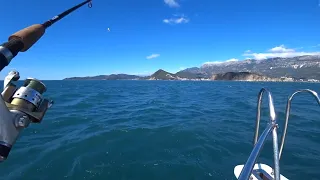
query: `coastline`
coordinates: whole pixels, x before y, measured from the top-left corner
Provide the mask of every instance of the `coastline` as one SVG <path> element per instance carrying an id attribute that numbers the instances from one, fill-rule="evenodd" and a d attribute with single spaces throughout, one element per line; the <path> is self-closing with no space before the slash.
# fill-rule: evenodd
<path id="1" fill-rule="evenodd" d="M 60 81 L 173 81 L 171 82 L 178 81 L 189 81 L 206 82 L 250 82 L 254 83 L 255 82 L 259 83 L 263 82 L 272 83 L 320 83 L 320 81 L 268 81 L 260 80 L 255 81 L 249 80 L 197 80 L 193 79 L 183 80 L 171 80 L 153 79 L 116 79 L 112 80 L 106 79 L 63 79 Z"/>
<path id="2" fill-rule="evenodd" d="M 256 73 L 248 72 L 229 72 L 217 74 L 201 76 L 196 74 L 191 73 L 179 74 L 178 73 L 174 74 L 165 71 L 161 69 L 154 73 L 150 76 L 142 76 L 123 74 L 100 75 L 96 76 L 77 77 L 73 77 L 62 79 L 65 80 L 136 80 L 157 81 L 161 81 L 165 80 L 166 81 L 230 81 L 253 82 L 311 82 L 316 83 L 320 82 L 320 80 L 311 78 L 313 77 L 305 78 L 297 78 L 284 76 L 278 77 L 272 77 Z"/>

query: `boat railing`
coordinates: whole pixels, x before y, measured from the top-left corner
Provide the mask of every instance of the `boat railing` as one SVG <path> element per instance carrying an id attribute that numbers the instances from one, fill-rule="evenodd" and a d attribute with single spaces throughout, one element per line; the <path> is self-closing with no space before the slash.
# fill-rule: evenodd
<path id="1" fill-rule="evenodd" d="M 281 157 L 284 145 L 286 135 L 287 131 L 288 124 L 290 113 L 291 107 L 291 103 L 294 96 L 300 93 L 305 92 L 310 93 L 316 100 L 319 106 L 320 106 L 320 100 L 318 95 L 317 92 L 314 91 L 309 89 L 304 89 L 294 92 L 288 99 L 286 109 L 286 114 L 284 127 L 281 141 L 280 146 L 279 155 L 279 159 L 281 159 Z"/>
<path id="2" fill-rule="evenodd" d="M 249 157 L 240 174 L 238 179 L 242 180 L 246 180 L 250 179 L 253 169 L 267 138 L 272 132 L 273 146 L 273 150 L 274 166 L 272 175 L 274 175 L 274 180 L 280 180 L 280 170 L 279 163 L 283 149 L 290 115 L 291 105 L 292 100 L 294 96 L 298 94 L 303 92 L 307 92 L 314 96 L 320 107 L 320 99 L 318 95 L 315 91 L 309 89 L 305 89 L 299 90 L 293 93 L 288 99 L 286 108 L 285 121 L 282 137 L 281 138 L 280 149 L 278 149 L 278 140 L 277 131 L 278 127 L 273 99 L 272 95 L 270 91 L 264 88 L 262 88 L 259 93 L 258 96 L 257 108 L 256 121 L 255 131 L 253 143 L 254 147 Z M 266 92 L 268 96 L 268 100 L 270 117 L 270 121 L 265 129 L 258 139 L 259 133 L 261 115 L 261 111 L 262 99 L 264 92 Z"/>
<path id="3" fill-rule="evenodd" d="M 255 164 L 257 159 L 258 158 L 267 138 L 270 134 L 272 131 L 273 141 L 274 163 L 275 174 L 275 178 L 276 180 L 280 180 L 280 172 L 278 150 L 278 144 L 277 129 L 278 127 L 276 119 L 276 115 L 272 95 L 270 91 L 264 88 L 262 88 L 259 93 L 258 98 L 257 114 L 257 118 L 254 139 L 254 147 L 249 157 L 242 170 L 238 179 L 243 180 L 248 180 L 250 177 Z M 270 115 L 270 121 L 268 125 L 259 138 L 258 140 L 258 137 L 260 124 L 261 114 L 261 109 L 262 99 L 264 92 L 267 92 L 268 96 L 268 100 Z"/>

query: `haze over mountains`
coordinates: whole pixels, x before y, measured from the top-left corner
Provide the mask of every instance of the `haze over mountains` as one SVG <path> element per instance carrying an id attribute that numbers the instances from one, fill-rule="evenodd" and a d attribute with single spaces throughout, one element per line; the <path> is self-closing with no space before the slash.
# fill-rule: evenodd
<path id="1" fill-rule="evenodd" d="M 249 59 L 241 61 L 220 62 L 212 63 L 207 63 L 199 67 L 192 67 L 178 72 L 174 74 L 165 71 L 161 69 L 156 72 L 150 76 L 143 77 L 141 76 L 123 74 L 103 75 L 91 77 L 77 77 L 67 78 L 64 80 L 110 80 L 133 79 L 168 80 L 191 79 L 213 79 L 213 75 L 220 74 L 218 77 L 223 77 L 221 74 L 228 73 L 241 73 L 245 72 L 258 75 L 264 76 L 270 78 L 277 78 L 286 77 L 296 79 L 296 80 L 301 79 L 313 79 L 320 80 L 320 56 L 316 55 L 317 56 L 306 55 L 308 56 L 303 56 L 288 58 L 271 58 L 263 60 L 259 60 Z"/>

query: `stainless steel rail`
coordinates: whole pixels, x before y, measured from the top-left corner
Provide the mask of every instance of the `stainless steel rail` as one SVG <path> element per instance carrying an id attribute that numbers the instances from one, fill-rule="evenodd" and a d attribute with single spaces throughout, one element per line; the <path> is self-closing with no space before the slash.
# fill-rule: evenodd
<path id="1" fill-rule="evenodd" d="M 288 99 L 286 109 L 284 129 L 283 132 L 280 145 L 280 149 L 278 149 L 278 142 L 277 131 L 278 127 L 274 105 L 272 96 L 271 92 L 264 88 L 262 88 L 259 93 L 258 96 L 257 108 L 256 121 L 255 132 L 253 142 L 254 147 L 247 161 L 242 170 L 238 179 L 243 180 L 247 180 L 251 178 L 252 171 L 268 136 L 272 133 L 273 140 L 274 168 L 274 180 L 280 180 L 280 170 L 279 163 L 282 153 L 286 136 L 291 107 L 291 103 L 294 96 L 299 93 L 305 92 L 309 93 L 314 96 L 319 106 L 320 106 L 320 99 L 318 95 L 315 91 L 309 89 L 305 89 L 299 90 L 293 93 Z M 261 110 L 262 98 L 265 91 L 268 95 L 268 99 L 270 116 L 270 120 L 269 124 L 258 139 L 259 133 L 260 124 L 261 116 Z"/>
<path id="2" fill-rule="evenodd" d="M 275 180 L 280 180 L 280 174 L 278 144 L 277 129 L 278 127 L 276 119 L 276 115 L 272 96 L 271 92 L 264 88 L 262 88 L 259 93 L 258 98 L 257 114 L 257 118 L 254 139 L 254 147 L 238 179 L 243 180 L 248 180 L 250 177 L 252 173 L 253 168 L 267 138 L 272 131 L 273 141 L 273 150 L 274 158 Z M 268 92 L 268 97 L 270 116 L 270 121 L 267 127 L 262 134 L 258 140 L 258 138 L 261 115 L 261 109 L 262 99 L 264 92 Z"/>
<path id="3" fill-rule="evenodd" d="M 294 92 L 288 99 L 286 109 L 286 116 L 285 121 L 284 128 L 282 136 L 280 148 L 279 153 L 279 159 L 281 159 L 281 157 L 284 145 L 286 135 L 287 131 L 288 124 L 290 113 L 291 107 L 291 103 L 294 96 L 299 93 L 305 92 L 309 93 L 314 96 L 319 106 L 320 104 L 320 100 L 318 95 L 315 91 L 308 89 L 304 89 Z"/>

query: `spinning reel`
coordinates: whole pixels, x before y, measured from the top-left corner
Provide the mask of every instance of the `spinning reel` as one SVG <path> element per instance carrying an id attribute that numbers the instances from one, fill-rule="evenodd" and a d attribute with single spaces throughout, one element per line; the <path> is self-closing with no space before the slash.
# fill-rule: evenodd
<path id="1" fill-rule="evenodd" d="M 19 88 L 13 83 L 20 79 L 19 72 L 15 71 L 11 71 L 6 77 L 4 81 L 4 89 L 2 93 L 1 92 L 2 97 L 0 99 L 0 161 L 4 161 L 8 156 L 12 147 L 16 141 L 20 133 L 23 129 L 28 127 L 31 122 L 36 123 L 40 123 L 42 120 L 47 110 L 53 105 L 53 101 L 48 100 L 43 97 L 43 93 L 47 90 L 46 86 L 40 81 L 36 79 L 31 78 L 27 78 L 24 82 L 23 86 Z"/>

